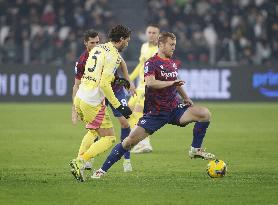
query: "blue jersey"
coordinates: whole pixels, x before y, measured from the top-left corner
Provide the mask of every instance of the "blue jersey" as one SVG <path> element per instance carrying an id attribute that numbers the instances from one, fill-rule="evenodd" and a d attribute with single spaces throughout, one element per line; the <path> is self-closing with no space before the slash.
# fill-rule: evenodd
<path id="1" fill-rule="evenodd" d="M 145 90 L 145 94 L 144 113 L 147 114 L 147 113 L 158 114 L 161 112 L 167 112 L 171 111 L 176 108 L 179 103 L 177 94 L 177 90 L 175 86 L 170 86 L 165 88 L 159 89 L 150 88 L 146 86 Z M 173 81 L 177 79 L 178 75 L 178 68 L 176 62 L 172 59 L 161 59 L 157 54 L 151 58 L 145 63 L 144 72 L 144 77 L 154 75 L 156 80 L 165 81 Z"/>

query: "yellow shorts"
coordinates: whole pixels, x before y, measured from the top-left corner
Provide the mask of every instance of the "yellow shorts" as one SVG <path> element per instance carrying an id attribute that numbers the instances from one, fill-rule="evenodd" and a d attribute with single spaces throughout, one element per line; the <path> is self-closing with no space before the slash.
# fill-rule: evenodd
<path id="1" fill-rule="evenodd" d="M 137 89 L 136 92 L 137 92 L 137 96 L 136 94 L 133 98 L 133 96 L 129 99 L 128 104 L 129 106 L 134 108 L 137 104 L 138 105 L 142 107 L 144 107 L 145 93 L 145 91 L 141 89 Z"/>
<path id="2" fill-rule="evenodd" d="M 112 122 L 109 115 L 108 110 L 105 104 L 101 104 L 97 106 L 93 106 L 81 100 L 80 98 L 76 97 L 75 96 L 74 103 L 75 107 L 78 114 L 81 118 L 83 122 L 87 123 L 86 128 L 89 129 L 108 128 L 112 128 L 113 126 Z"/>

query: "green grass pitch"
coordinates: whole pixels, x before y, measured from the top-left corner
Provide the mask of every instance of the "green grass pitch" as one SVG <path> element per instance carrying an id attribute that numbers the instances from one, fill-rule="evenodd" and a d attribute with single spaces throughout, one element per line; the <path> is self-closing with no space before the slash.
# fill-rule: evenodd
<path id="1" fill-rule="evenodd" d="M 39 204 L 85 204 L 112 205 L 155 204 L 159 205 L 168 204 L 178 205 L 191 204 L 200 204 L 227 205 L 231 204 L 244 205 L 278 204 L 278 103 L 257 103 L 253 104 L 225 103 L 199 103 L 210 108 L 213 115 L 212 122 L 205 139 L 204 146 L 228 164 L 228 174 L 222 179 L 210 179 L 205 172 L 207 162 L 199 159 L 193 160 L 188 159 L 188 151 L 192 138 L 192 124 L 185 128 L 180 128 L 173 126 L 166 126 L 150 137 L 155 151 L 150 154 L 132 155 L 132 162 L 134 170 L 132 173 L 122 173 L 122 161 L 117 163 L 103 179 L 97 181 L 91 180 L 81 183 L 75 181 L 69 171 L 69 161 L 75 157 L 81 140 L 86 131 L 81 123 L 76 126 L 71 125 L 71 104 L 7 104 L 1 103 L 0 108 L 0 205 L 18 204 L 22 205 Z M 99 168 L 109 152 L 105 152 L 95 160 L 94 168 Z M 117 135 L 119 136 L 119 124 L 115 121 Z"/>

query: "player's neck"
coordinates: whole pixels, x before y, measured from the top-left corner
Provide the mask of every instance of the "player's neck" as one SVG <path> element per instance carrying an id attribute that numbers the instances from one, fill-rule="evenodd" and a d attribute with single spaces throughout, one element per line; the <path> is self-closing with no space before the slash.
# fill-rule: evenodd
<path id="1" fill-rule="evenodd" d="M 159 58 L 163 59 L 164 60 L 168 60 L 169 58 L 165 56 L 165 54 L 161 52 L 158 51 L 158 54 L 157 54 Z"/>
<path id="2" fill-rule="evenodd" d="M 120 46 L 117 42 L 110 41 L 117 50 L 119 50 Z"/>
<path id="3" fill-rule="evenodd" d="M 149 45 L 152 46 L 157 46 L 158 44 L 153 42 L 149 42 Z"/>

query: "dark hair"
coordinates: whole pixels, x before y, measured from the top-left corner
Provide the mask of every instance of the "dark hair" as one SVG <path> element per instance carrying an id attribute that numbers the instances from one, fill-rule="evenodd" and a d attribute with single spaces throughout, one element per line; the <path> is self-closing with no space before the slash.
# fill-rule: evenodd
<path id="1" fill-rule="evenodd" d="M 115 42 L 119 42 L 120 41 L 120 37 L 121 38 L 127 39 L 126 38 L 130 37 L 131 33 L 131 30 L 129 28 L 122 25 L 118 25 L 114 27 L 110 30 L 110 31 L 108 36 L 111 41 Z"/>
<path id="2" fill-rule="evenodd" d="M 158 46 L 160 42 L 161 43 L 166 43 L 167 39 L 170 38 L 173 40 L 177 38 L 176 37 L 175 34 L 168 32 L 164 32 L 160 33 L 158 40 Z"/>
<path id="3" fill-rule="evenodd" d="M 84 40 L 87 41 L 90 39 L 88 38 L 94 38 L 98 36 L 98 32 L 94 31 L 96 30 L 90 29 L 84 32 Z"/>

